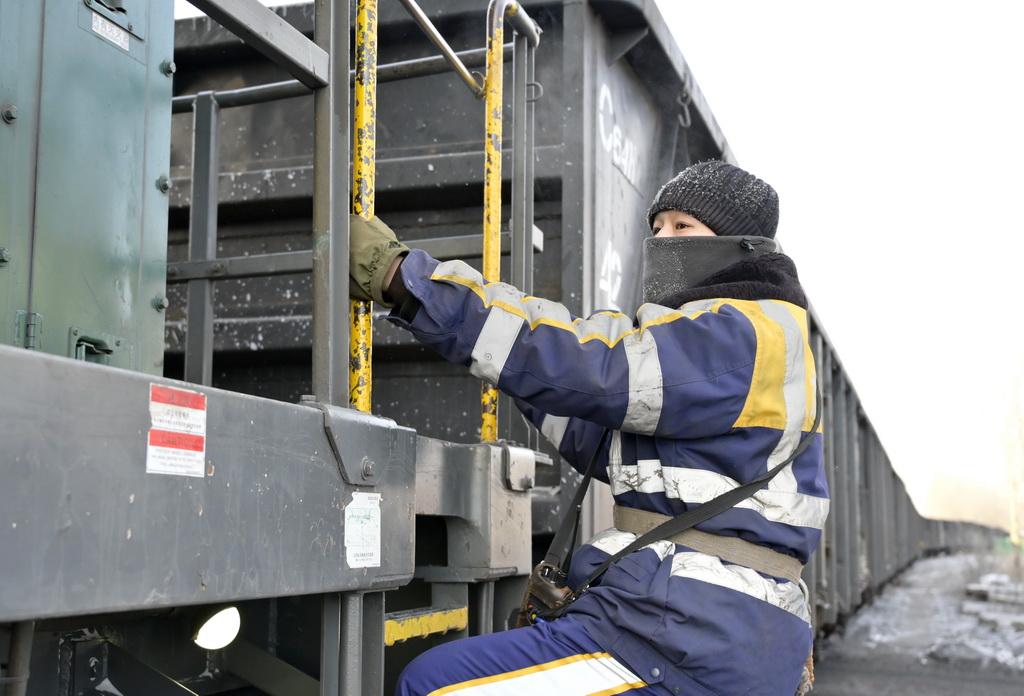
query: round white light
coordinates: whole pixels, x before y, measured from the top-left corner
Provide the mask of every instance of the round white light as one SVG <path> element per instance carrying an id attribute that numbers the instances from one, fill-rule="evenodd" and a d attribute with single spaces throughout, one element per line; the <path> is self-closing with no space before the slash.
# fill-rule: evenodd
<path id="1" fill-rule="evenodd" d="M 193 639 L 198 646 L 208 650 L 218 650 L 228 645 L 238 634 L 240 627 L 240 615 L 236 607 L 229 607 L 218 612 L 204 622 L 197 631 Z"/>

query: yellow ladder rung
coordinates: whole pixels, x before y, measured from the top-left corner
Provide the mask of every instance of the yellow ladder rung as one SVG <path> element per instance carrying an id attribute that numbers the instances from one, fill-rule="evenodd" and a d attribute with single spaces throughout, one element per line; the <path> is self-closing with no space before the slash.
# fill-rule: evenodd
<path id="1" fill-rule="evenodd" d="M 410 610 L 387 615 L 385 622 L 385 645 L 389 646 L 415 638 L 422 638 L 435 634 L 442 634 L 452 631 L 460 631 L 466 629 L 468 625 L 468 605 L 459 608 L 438 610 L 433 608 Z"/>

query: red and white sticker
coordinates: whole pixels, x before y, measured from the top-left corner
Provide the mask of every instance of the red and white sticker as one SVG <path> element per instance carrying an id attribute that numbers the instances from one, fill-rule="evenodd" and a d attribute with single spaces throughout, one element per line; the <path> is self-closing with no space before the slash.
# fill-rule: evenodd
<path id="1" fill-rule="evenodd" d="M 146 473 L 167 474 L 200 477 L 205 476 L 205 458 L 207 403 L 206 395 L 193 391 L 150 384 L 149 408 L 151 419 L 151 428 L 148 435 Z"/>

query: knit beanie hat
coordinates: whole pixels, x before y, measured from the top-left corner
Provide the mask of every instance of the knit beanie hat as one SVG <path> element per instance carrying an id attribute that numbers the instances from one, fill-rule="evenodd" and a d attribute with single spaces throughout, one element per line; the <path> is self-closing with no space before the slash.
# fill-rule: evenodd
<path id="1" fill-rule="evenodd" d="M 709 161 L 692 165 L 661 187 L 648 212 L 648 225 L 652 225 L 657 214 L 664 210 L 677 210 L 691 215 L 706 225 L 719 236 L 747 235 L 774 238 L 779 216 L 778 197 L 774 189 L 764 181 L 733 165 L 719 161 Z"/>

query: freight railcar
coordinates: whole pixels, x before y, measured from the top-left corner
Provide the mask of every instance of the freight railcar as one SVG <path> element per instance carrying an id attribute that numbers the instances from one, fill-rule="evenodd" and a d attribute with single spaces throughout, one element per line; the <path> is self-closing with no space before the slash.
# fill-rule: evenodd
<path id="1" fill-rule="evenodd" d="M 639 298 L 640 221 L 656 185 L 693 161 L 734 158 L 670 31 L 651 0 L 381 2 L 377 8 L 328 2 L 268 10 L 246 0 L 194 0 L 210 17 L 174 21 L 171 0 L 93 0 L 35 3 L 0 0 L 0 347 L 5 394 L 0 403 L 0 687 L 7 695 L 94 693 L 380 694 L 410 658 L 440 641 L 502 629 L 530 569 L 560 521 L 578 478 L 504 400 L 492 411 L 477 381 L 447 365 L 347 300 L 347 215 L 351 204 L 375 207 L 404 239 L 438 256 L 499 265 L 501 277 L 582 314 L 598 309 L 632 310 Z M 921 519 L 896 476 L 818 317 L 812 314 L 812 340 L 820 377 L 833 508 L 822 546 L 806 570 L 819 634 L 830 631 L 915 558 L 930 550 L 985 545 L 998 531 Z M 199 625 L 226 608 L 238 634 L 225 648 L 197 645 Z M 591 493 L 582 535 L 611 524 L 607 494 Z M 352 394 L 369 406 L 349 408 Z"/>

